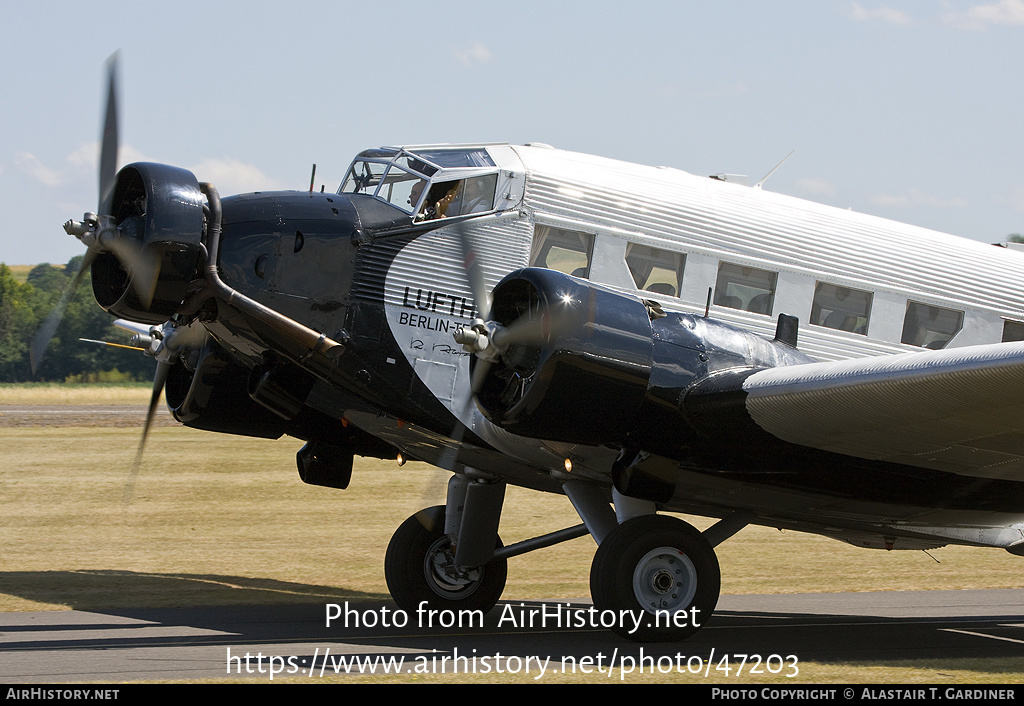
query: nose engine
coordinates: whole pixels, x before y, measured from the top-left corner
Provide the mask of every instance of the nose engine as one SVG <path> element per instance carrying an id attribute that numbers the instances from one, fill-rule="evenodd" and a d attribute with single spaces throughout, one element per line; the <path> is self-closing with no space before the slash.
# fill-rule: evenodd
<path id="1" fill-rule="evenodd" d="M 161 323 L 174 314 L 187 292 L 189 283 L 198 277 L 205 254 L 202 238 L 204 226 L 204 197 L 195 176 L 189 171 L 168 165 L 145 163 L 137 163 L 124 167 L 118 174 L 109 216 L 99 217 L 95 247 L 100 251 L 92 264 L 92 284 L 97 301 L 106 310 L 118 317 L 153 324 Z"/>

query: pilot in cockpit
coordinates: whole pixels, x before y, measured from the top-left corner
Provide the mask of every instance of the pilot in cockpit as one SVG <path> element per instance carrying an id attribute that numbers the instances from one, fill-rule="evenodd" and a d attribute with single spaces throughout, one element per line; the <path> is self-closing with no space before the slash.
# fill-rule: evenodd
<path id="1" fill-rule="evenodd" d="M 459 189 L 460 181 L 444 182 L 433 185 L 428 193 L 423 206 L 419 214 L 414 217 L 416 221 L 440 219 L 446 217 L 453 201 L 455 200 Z M 413 188 L 410 194 L 410 203 L 414 208 L 424 187 L 424 183 L 419 181 Z"/>

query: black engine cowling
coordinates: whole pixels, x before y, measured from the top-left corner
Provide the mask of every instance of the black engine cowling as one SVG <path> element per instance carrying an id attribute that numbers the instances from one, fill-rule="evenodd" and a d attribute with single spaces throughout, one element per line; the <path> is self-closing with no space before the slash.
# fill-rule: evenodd
<path id="1" fill-rule="evenodd" d="M 493 363 L 476 397 L 481 409 L 490 421 L 513 433 L 543 439 L 581 443 L 603 443 L 621 437 L 645 400 L 653 359 L 651 318 L 642 302 L 551 270 L 527 269 L 511 273 L 495 288 L 491 318 L 509 329 L 515 341 L 502 353 L 500 361 Z"/>
<path id="2" fill-rule="evenodd" d="M 552 441 L 637 448 L 672 455 L 693 442 L 721 435 L 724 426 L 745 434 L 752 424 L 746 416 L 741 381 L 755 370 L 811 361 L 787 342 L 768 339 L 716 320 L 683 313 L 663 311 L 659 305 L 550 270 L 530 268 L 511 273 L 494 290 L 491 318 L 506 329 L 494 335 L 499 348 L 503 336 L 511 342 L 494 363 L 474 359 L 473 365 L 489 365 L 475 399 L 489 421 L 515 434 Z"/>
<path id="3" fill-rule="evenodd" d="M 135 321 L 157 324 L 167 320 L 175 311 L 185 296 L 190 282 L 197 277 L 204 250 L 202 239 L 204 225 L 203 196 L 196 178 L 190 171 L 167 165 L 148 163 L 136 163 L 124 167 L 118 174 L 112 205 L 117 231 L 116 242 L 108 243 L 92 265 L 92 285 L 98 303 L 113 315 Z"/>

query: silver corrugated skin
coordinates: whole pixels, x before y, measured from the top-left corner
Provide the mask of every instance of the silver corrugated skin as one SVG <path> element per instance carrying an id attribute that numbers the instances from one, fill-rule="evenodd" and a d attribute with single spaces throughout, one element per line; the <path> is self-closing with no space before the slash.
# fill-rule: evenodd
<path id="1" fill-rule="evenodd" d="M 390 286 L 385 291 L 385 304 L 402 307 L 405 303 L 405 286 L 415 294 L 415 290 L 440 291 L 471 300 L 472 294 L 463 264 L 463 256 L 456 232 L 449 226 L 421 236 L 402 249 L 402 256 L 395 259 L 386 275 Z M 481 266 L 488 292 L 510 271 L 527 265 L 532 237 L 532 225 L 513 214 L 507 217 L 488 218 L 471 221 L 464 226 L 469 234 Z M 461 317 L 469 321 L 473 317 Z"/>
<path id="2" fill-rule="evenodd" d="M 528 172 L 525 206 L 538 213 L 552 213 L 625 234 L 635 233 L 635 240 L 661 239 L 657 245 L 779 271 L 796 273 L 868 290 L 888 292 L 962 310 L 983 309 L 994 315 L 1024 318 L 1024 254 L 909 225 L 669 169 L 648 167 L 551 149 L 515 147 Z M 854 335 L 802 327 L 801 347 L 812 355 L 830 358 L 886 353 L 898 348 L 898 342 L 885 343 Z M 768 334 L 775 326 L 764 318 L 716 307 L 716 316 Z M 687 309 L 704 308 L 702 302 L 681 302 Z M 952 346 L 972 342 L 954 339 Z"/>

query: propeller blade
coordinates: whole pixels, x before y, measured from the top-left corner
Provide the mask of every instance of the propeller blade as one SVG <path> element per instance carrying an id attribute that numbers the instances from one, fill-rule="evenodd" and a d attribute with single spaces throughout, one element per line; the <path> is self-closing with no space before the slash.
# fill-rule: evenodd
<path id="1" fill-rule="evenodd" d="M 163 388 L 173 363 L 159 361 L 154 378 L 154 384 L 142 434 L 135 458 L 130 469 L 124 493 L 123 503 L 126 505 L 130 504 L 134 491 L 135 482 L 140 468 L 144 449 L 148 434 Z"/>
<path id="2" fill-rule="evenodd" d="M 60 299 L 34 337 L 30 349 L 30 365 L 34 376 L 56 331 L 63 317 L 64 312 L 71 298 L 74 294 L 96 256 L 95 251 L 88 249 L 73 280 L 64 290 Z"/>
<path id="3" fill-rule="evenodd" d="M 489 361 L 477 358 L 471 377 L 471 388 L 468 396 L 457 417 L 456 425 L 450 436 L 452 443 L 442 455 L 438 465 L 445 470 L 454 471 L 458 451 L 468 426 L 461 420 L 468 420 L 474 404 L 474 400 L 481 387 L 491 365 Z"/>
<path id="4" fill-rule="evenodd" d="M 116 238 L 104 244 L 117 257 L 130 278 L 130 283 L 143 307 L 148 309 L 151 304 L 159 276 L 160 262 L 154 253 L 138 245 L 136 241 L 128 240 L 124 238 Z"/>
<path id="5" fill-rule="evenodd" d="M 463 258 L 463 265 L 471 290 L 477 315 L 486 319 L 490 312 L 490 297 L 485 285 L 482 268 L 472 243 L 472 238 L 464 224 L 460 222 L 454 226 L 458 239 Z"/>
<path id="6" fill-rule="evenodd" d="M 537 317 L 525 313 L 516 320 L 495 335 L 495 344 L 504 347 L 515 345 L 540 345 L 549 341 L 553 333 L 557 333 L 559 329 L 565 327 L 559 325 L 560 317 L 553 317 L 549 311 L 541 311 Z"/>
<path id="7" fill-rule="evenodd" d="M 98 214 L 103 215 L 110 215 L 116 180 L 118 149 L 118 132 L 117 99 L 116 93 L 118 56 L 116 52 L 107 60 L 108 78 L 108 89 L 101 145 L 99 168 L 99 207 Z"/>

